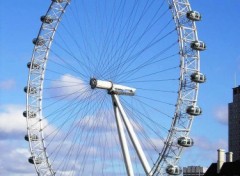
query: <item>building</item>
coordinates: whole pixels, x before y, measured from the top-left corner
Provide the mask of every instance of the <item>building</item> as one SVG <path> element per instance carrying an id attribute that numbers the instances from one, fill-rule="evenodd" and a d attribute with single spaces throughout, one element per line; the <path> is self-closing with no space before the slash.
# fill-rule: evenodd
<path id="1" fill-rule="evenodd" d="M 233 88 L 233 102 L 228 105 L 228 143 L 229 151 L 231 151 L 234 153 L 233 157 L 233 161 L 240 160 L 240 86 Z"/>
<path id="2" fill-rule="evenodd" d="M 240 176 L 240 170 L 239 166 L 240 164 L 240 160 L 237 160 L 237 161 L 230 163 L 228 162 L 224 163 L 220 172 L 221 173 L 217 173 L 217 163 L 212 163 L 208 170 L 206 172 L 204 176 Z"/>
<path id="3" fill-rule="evenodd" d="M 212 163 L 208 169 L 205 173 L 204 176 L 240 176 L 240 160 L 237 160 L 233 162 L 232 159 L 233 153 L 231 152 L 227 152 L 226 155 L 226 163 L 225 160 L 225 151 L 221 149 L 219 149 L 218 152 L 218 159 L 217 163 Z"/>
<path id="4" fill-rule="evenodd" d="M 186 167 L 183 167 L 183 176 L 203 176 L 207 169 L 208 168 L 206 168 L 199 166 L 190 166 Z"/>

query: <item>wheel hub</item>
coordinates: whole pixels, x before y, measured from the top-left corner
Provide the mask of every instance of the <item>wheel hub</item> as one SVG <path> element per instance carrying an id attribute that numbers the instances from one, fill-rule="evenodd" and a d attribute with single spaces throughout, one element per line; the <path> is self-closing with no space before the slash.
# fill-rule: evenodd
<path id="1" fill-rule="evenodd" d="M 92 89 L 98 88 L 101 89 L 105 89 L 107 90 L 109 94 L 126 95 L 130 96 L 134 96 L 135 94 L 136 89 L 134 88 L 133 88 L 126 86 L 113 83 L 110 81 L 97 80 L 96 78 L 91 78 L 90 81 L 90 85 Z"/>

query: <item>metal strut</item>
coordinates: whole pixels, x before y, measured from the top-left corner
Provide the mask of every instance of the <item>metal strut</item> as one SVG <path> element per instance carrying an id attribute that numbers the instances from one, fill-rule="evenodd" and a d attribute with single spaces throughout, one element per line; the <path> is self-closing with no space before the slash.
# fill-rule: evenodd
<path id="1" fill-rule="evenodd" d="M 117 125 L 118 133 L 122 151 L 123 153 L 125 165 L 127 172 L 128 176 L 134 176 L 133 168 L 127 142 L 126 136 L 124 130 L 124 124 L 125 126 L 129 136 L 132 143 L 145 172 L 147 176 L 152 176 L 151 169 L 151 168 L 143 151 L 140 143 L 135 132 L 134 131 L 133 127 L 122 106 L 119 99 L 119 95 L 121 95 L 134 96 L 135 94 L 136 89 L 129 87 L 121 85 L 115 84 L 110 81 L 97 80 L 96 78 L 91 78 L 90 81 L 90 85 L 92 89 L 98 88 L 107 90 L 110 95 L 111 95 L 112 99 L 115 116 Z"/>
<path id="2" fill-rule="evenodd" d="M 122 121 L 120 115 L 119 109 L 115 102 L 113 95 L 112 96 L 113 104 L 115 115 L 117 126 L 119 138 L 123 155 L 124 157 L 125 166 L 127 171 L 128 176 L 134 176 L 134 174 L 131 160 L 130 155 L 126 138 Z"/>
<path id="3" fill-rule="evenodd" d="M 146 157 L 143 151 L 140 143 L 137 137 L 135 132 L 134 131 L 133 127 L 126 114 L 119 100 L 119 99 L 118 95 L 114 94 L 112 94 L 112 99 L 113 97 L 114 102 L 119 110 L 124 123 L 127 130 L 129 136 L 137 153 L 137 154 L 142 165 L 147 176 L 151 176 L 153 174 L 149 173 L 151 172 L 151 169 Z"/>

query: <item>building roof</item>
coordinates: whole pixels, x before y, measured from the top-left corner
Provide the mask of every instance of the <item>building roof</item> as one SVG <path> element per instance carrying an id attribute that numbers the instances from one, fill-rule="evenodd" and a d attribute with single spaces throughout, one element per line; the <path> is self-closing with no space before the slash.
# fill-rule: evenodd
<path id="1" fill-rule="evenodd" d="M 240 94 L 240 84 L 238 87 L 234 87 L 233 89 L 233 93 L 234 95 L 239 94 Z"/>
<path id="2" fill-rule="evenodd" d="M 217 176 L 220 174 L 217 174 L 217 163 L 212 163 L 204 175 L 205 176 Z"/>
<path id="3" fill-rule="evenodd" d="M 204 175 L 205 176 L 240 176 L 240 160 L 238 160 L 234 162 L 225 162 L 223 165 L 219 174 L 217 172 L 217 163 L 212 163 L 210 167 L 208 169 Z"/>
<path id="4" fill-rule="evenodd" d="M 234 175 L 238 174 L 240 176 L 240 160 L 238 160 L 234 162 L 228 162 L 224 163 L 221 169 L 220 174 L 223 175 Z"/>

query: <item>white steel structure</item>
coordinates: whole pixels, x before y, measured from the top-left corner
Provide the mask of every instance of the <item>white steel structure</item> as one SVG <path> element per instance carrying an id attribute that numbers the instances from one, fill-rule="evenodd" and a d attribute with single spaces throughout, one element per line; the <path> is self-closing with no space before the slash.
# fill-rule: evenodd
<path id="1" fill-rule="evenodd" d="M 29 162 L 35 165 L 37 174 L 42 176 L 63 175 L 145 175 L 149 176 L 162 175 L 180 175 L 182 171 L 179 162 L 183 149 L 193 145 L 193 140 L 189 135 L 194 117 L 201 114 L 201 108 L 197 106 L 197 102 L 199 83 L 204 83 L 207 79 L 200 71 L 200 57 L 199 52 L 206 49 L 206 44 L 198 39 L 197 30 L 195 22 L 201 20 L 201 13 L 192 10 L 188 0 L 146 0 L 142 1 L 130 0 L 111 1 L 107 0 L 71 0 L 53 0 L 46 14 L 41 17 L 42 25 L 37 36 L 32 42 L 35 46 L 31 60 L 28 64 L 29 72 L 28 83 L 24 90 L 27 94 L 27 107 L 23 114 L 27 121 L 27 134 L 25 138 L 29 143 L 31 154 Z"/>

